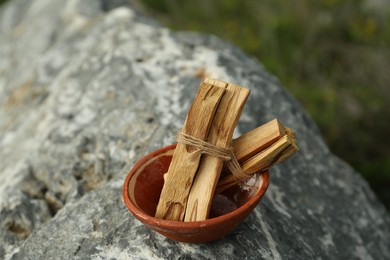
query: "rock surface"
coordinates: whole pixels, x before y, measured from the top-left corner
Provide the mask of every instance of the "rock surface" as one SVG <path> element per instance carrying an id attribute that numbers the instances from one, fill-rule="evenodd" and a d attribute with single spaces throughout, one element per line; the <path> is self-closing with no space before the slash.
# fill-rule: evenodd
<path id="1" fill-rule="evenodd" d="M 323 141 L 317 128 L 300 106 L 257 61 L 248 57 L 236 48 L 212 36 L 189 33 L 174 33 L 139 14 L 127 6 L 120 7 L 125 1 L 72 0 L 13 0 L 1 8 L 0 13 L 0 259 L 9 259 L 263 259 L 383 259 L 390 255 L 390 217 L 364 180 L 349 166 L 331 153 Z M 135 161 L 152 150 L 173 143 L 176 131 L 182 126 L 188 107 L 204 75 L 252 88 L 237 131 L 243 133 L 275 117 L 296 130 L 301 152 L 271 171 L 271 184 L 264 198 L 252 214 L 230 235 L 220 240 L 205 244 L 187 244 L 173 242 L 147 229 L 127 211 L 121 197 L 122 182 Z"/>

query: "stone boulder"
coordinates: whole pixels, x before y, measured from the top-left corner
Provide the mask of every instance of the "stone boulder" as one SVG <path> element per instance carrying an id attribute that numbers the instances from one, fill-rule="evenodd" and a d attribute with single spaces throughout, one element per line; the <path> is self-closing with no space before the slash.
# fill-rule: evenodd
<path id="1" fill-rule="evenodd" d="M 384 259 L 390 255 L 390 216 L 366 183 L 356 171 L 329 151 L 316 126 L 299 104 L 261 64 L 235 47 L 213 36 L 184 32 L 172 32 L 142 15 L 124 1 L 71 0 L 13 0 L 0 8 L 0 259 L 320 259 Z M 251 88 L 251 93 L 238 126 L 237 133 L 243 133 L 276 117 L 286 125 L 296 130 L 300 152 L 284 163 L 271 169 L 271 183 L 266 195 L 251 215 L 229 235 L 215 242 L 200 244 L 188 244 L 171 241 L 145 227 L 127 211 L 121 197 L 122 184 L 127 173 L 138 159 L 157 148 L 173 143 L 176 131 L 183 125 L 187 110 L 204 76 L 212 77 Z"/>

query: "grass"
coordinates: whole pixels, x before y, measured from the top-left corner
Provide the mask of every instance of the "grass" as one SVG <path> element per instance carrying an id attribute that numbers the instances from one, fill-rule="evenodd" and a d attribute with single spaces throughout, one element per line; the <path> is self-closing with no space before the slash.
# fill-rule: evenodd
<path id="1" fill-rule="evenodd" d="M 302 0 L 288 1 L 278 0 L 248 1 L 236 0 L 193 1 L 185 0 L 139 0 L 148 8 L 149 12 L 164 24 L 173 29 L 199 31 L 214 34 L 239 46 L 247 53 L 256 57 L 274 74 L 279 77 L 282 82 L 304 106 L 319 126 L 328 144 L 333 151 L 348 162 L 364 176 L 383 203 L 390 209 L 390 144 L 386 137 L 390 131 L 390 112 L 384 105 L 390 101 L 390 90 L 387 85 L 390 81 L 390 13 L 388 7 L 370 9 L 364 4 L 369 1 L 349 0 L 326 0 L 316 1 Z"/>

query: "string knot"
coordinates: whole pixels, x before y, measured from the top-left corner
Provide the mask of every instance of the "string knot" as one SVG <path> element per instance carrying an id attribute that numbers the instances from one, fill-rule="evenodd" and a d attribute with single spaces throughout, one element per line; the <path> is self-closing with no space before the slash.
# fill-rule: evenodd
<path id="1" fill-rule="evenodd" d="M 234 178 L 238 181 L 246 180 L 252 176 L 245 173 L 240 166 L 235 155 L 231 146 L 227 148 L 217 146 L 182 132 L 183 131 L 179 131 L 175 140 L 179 143 L 192 146 L 196 148 L 196 152 L 199 153 L 217 157 L 225 161 L 228 168 L 232 174 Z"/>

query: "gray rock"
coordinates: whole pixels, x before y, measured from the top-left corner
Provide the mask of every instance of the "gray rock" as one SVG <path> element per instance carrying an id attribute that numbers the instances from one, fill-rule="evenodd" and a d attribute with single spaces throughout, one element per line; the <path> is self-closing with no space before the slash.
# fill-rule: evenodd
<path id="1" fill-rule="evenodd" d="M 125 1 L 62 0 L 13 0 L 0 9 L 0 259 L 7 259 L 229 259 L 384 259 L 390 255 L 390 218 L 383 205 L 379 203 L 365 181 L 349 166 L 331 153 L 324 143 L 316 126 L 293 97 L 255 60 L 248 57 L 236 48 L 212 36 L 192 33 L 174 33 L 137 13 L 128 7 L 118 7 Z M 296 131 L 301 150 L 297 155 L 271 170 L 271 184 L 263 200 L 249 217 L 231 234 L 220 240 L 205 244 L 188 244 L 173 242 L 147 229 L 126 210 L 121 197 L 122 182 L 134 163 L 145 154 L 173 142 L 175 133 L 182 125 L 189 105 L 204 75 L 249 87 L 252 91 L 237 130 L 242 133 L 276 117 Z"/>

